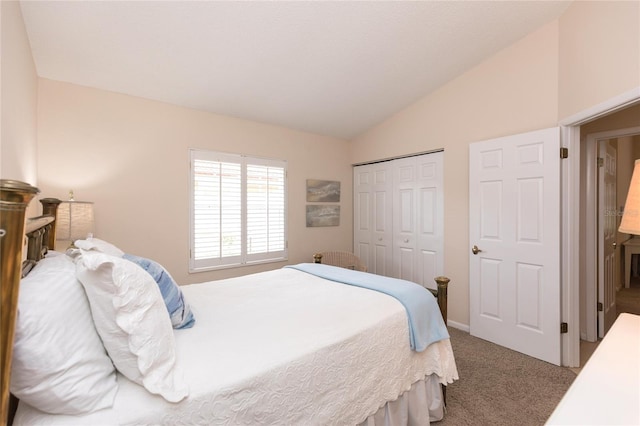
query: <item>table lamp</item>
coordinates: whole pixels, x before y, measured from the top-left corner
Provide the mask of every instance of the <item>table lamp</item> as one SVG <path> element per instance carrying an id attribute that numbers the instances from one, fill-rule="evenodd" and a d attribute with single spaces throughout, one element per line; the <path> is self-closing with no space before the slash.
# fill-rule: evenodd
<path id="1" fill-rule="evenodd" d="M 627 197 L 619 230 L 618 232 L 636 235 L 640 235 L 640 159 L 635 161 L 634 169 L 628 192 Z"/>
<path id="2" fill-rule="evenodd" d="M 94 221 L 93 202 L 78 201 L 74 200 L 73 191 L 69 192 L 69 200 L 61 202 L 58 209 L 56 232 L 56 240 L 70 241 L 72 242 L 78 239 L 84 239 L 92 236 L 94 228 Z"/>

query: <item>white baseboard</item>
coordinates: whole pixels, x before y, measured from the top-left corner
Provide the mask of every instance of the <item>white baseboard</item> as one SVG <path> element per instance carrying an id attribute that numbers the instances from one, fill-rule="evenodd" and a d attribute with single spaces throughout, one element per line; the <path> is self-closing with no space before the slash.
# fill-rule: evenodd
<path id="1" fill-rule="evenodd" d="M 470 332 L 470 329 L 469 325 L 464 324 L 460 323 L 450 320 L 448 320 L 447 323 L 448 326 L 467 332 L 467 333 Z"/>

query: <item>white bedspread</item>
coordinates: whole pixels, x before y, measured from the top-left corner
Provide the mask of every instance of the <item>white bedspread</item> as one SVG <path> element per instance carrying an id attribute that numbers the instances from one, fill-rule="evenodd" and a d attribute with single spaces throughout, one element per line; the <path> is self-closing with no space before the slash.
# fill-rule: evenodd
<path id="1" fill-rule="evenodd" d="M 197 318 L 194 328 L 175 331 L 178 362 L 190 387 L 190 397 L 178 404 L 168 403 L 119 375 L 119 391 L 113 408 L 80 417 L 44 415 L 21 403 L 15 420 L 16 424 L 165 424 L 270 424 L 307 425 L 311 423 L 321 425 L 358 424 L 388 401 L 395 399 L 415 382 L 433 373 L 438 374 L 441 383 L 450 383 L 458 377 L 449 339 L 440 341 L 419 353 L 410 350 L 407 319 L 403 306 L 392 297 L 373 291 L 332 282 L 292 269 L 287 268 L 237 278 L 181 287 Z"/>

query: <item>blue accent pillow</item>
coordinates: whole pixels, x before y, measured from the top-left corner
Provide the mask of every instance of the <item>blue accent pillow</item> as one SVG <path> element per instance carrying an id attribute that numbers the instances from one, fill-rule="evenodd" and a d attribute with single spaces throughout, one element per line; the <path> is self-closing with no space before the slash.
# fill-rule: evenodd
<path id="1" fill-rule="evenodd" d="M 177 284 L 166 270 L 159 264 L 152 260 L 129 254 L 124 254 L 123 258 L 132 262 L 140 266 L 151 275 L 158 285 L 170 316 L 172 325 L 174 329 L 181 329 L 193 327 L 195 319 L 189 305 L 184 299 L 183 293 Z"/>

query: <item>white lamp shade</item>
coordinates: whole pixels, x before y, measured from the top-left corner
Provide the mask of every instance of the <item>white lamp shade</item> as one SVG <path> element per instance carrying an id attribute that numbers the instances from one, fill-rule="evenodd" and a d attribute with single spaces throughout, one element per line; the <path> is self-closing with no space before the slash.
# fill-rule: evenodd
<path id="1" fill-rule="evenodd" d="M 65 201 L 59 205 L 56 224 L 56 240 L 74 241 L 78 239 L 84 239 L 93 234 L 94 223 L 93 202 L 71 201 Z"/>
<path id="2" fill-rule="evenodd" d="M 619 232 L 629 234 L 640 235 L 640 159 L 635 161 L 635 164 L 633 173 L 629 188 L 627 197 L 619 230 Z"/>

